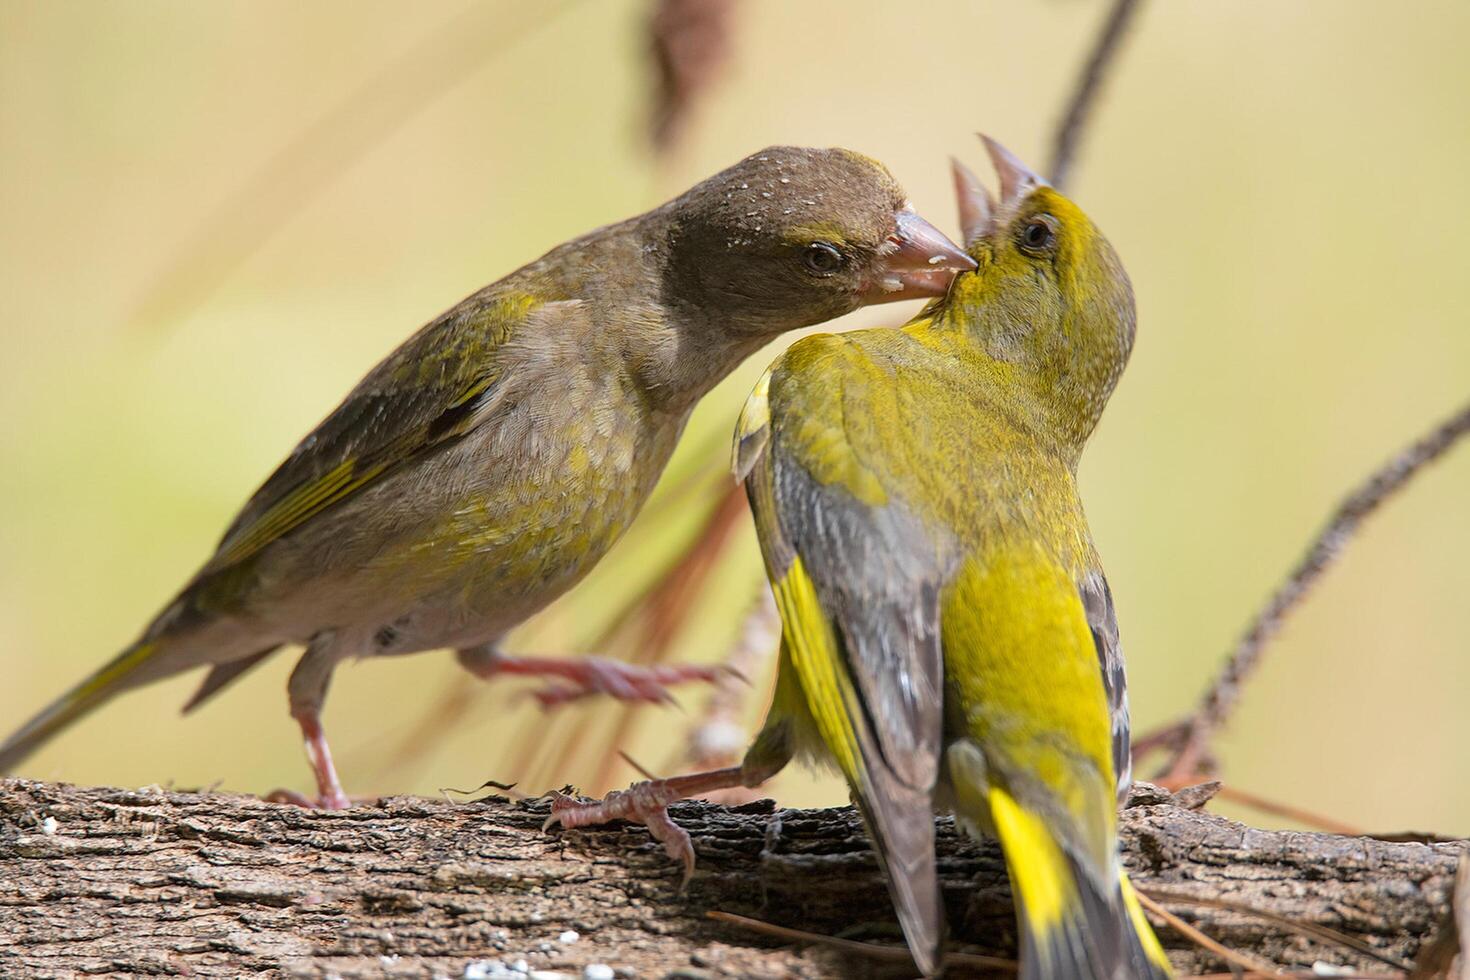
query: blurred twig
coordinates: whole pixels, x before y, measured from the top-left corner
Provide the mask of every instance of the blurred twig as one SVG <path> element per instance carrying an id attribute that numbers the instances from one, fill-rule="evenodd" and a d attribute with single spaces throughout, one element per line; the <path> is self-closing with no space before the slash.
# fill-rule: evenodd
<path id="1" fill-rule="evenodd" d="M 278 150 L 194 229 L 176 253 L 177 259 L 149 286 L 130 320 L 136 325 L 161 328 L 187 316 L 207 300 L 224 279 L 348 167 L 496 55 L 550 23 L 577 1 L 563 1 L 524 7 L 476 2 L 387 65 L 301 130 L 297 137 Z M 522 10 L 520 18 L 502 29 L 499 24 L 508 10 Z"/>
<path id="2" fill-rule="evenodd" d="M 1284 803 L 1226 785 L 1220 785 L 1215 795 L 1221 800 L 1287 819 L 1315 829 L 1344 836 L 1366 836 L 1366 831 L 1328 816 L 1290 804 Z M 1181 787 L 1164 787 L 1176 791 Z"/>
<path id="3" fill-rule="evenodd" d="M 1065 187 L 1081 140 L 1097 102 L 1104 80 L 1117 55 L 1124 37 L 1140 4 L 1140 0 L 1116 0 L 1097 37 L 1090 55 L 1077 81 L 1066 111 L 1054 134 L 1049 172 L 1051 184 L 1061 190 Z"/>
<path id="4" fill-rule="evenodd" d="M 779 616 L 771 591 L 762 582 L 757 598 L 742 623 L 739 635 L 722 662 L 729 671 L 711 690 L 698 725 L 691 732 L 684 759 L 696 772 L 726 767 L 737 764 L 746 746 L 747 734 L 742 723 L 745 705 L 752 688 L 752 682 L 765 673 L 765 663 L 778 648 L 781 626 Z"/>
<path id="5" fill-rule="evenodd" d="M 743 488 L 732 482 L 711 512 L 705 525 L 690 548 L 670 569 L 634 612 L 641 639 L 634 648 L 635 662 L 656 663 L 667 657 L 679 632 L 687 622 L 698 596 L 707 586 L 748 510 Z M 608 785 L 617 754 L 632 728 L 639 705 L 623 706 L 622 716 L 603 754 L 596 781 L 599 786 Z M 561 761 L 565 762 L 579 746 L 570 741 Z"/>
<path id="6" fill-rule="evenodd" d="M 735 0 L 659 0 L 650 23 L 650 46 L 656 78 L 656 88 L 650 122 L 650 137 L 656 150 L 666 152 L 672 147 L 688 123 L 694 102 L 708 90 L 729 58 L 732 46 L 732 17 L 736 4 Z"/>
<path id="7" fill-rule="evenodd" d="M 1214 766 L 1210 754 L 1210 742 L 1238 704 L 1243 684 L 1259 665 L 1264 650 L 1290 614 L 1300 604 L 1327 569 L 1331 567 L 1362 523 L 1427 465 L 1440 457 L 1470 431 L 1470 403 L 1390 460 L 1343 501 L 1292 572 L 1251 623 L 1193 713 L 1183 720 L 1137 740 L 1135 751 L 1139 756 L 1156 749 L 1172 749 L 1173 755 L 1158 780 L 1183 785 Z"/>

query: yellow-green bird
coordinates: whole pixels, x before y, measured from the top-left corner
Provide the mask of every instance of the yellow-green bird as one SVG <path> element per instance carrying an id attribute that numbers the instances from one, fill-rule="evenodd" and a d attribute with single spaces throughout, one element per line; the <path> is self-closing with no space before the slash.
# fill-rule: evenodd
<path id="1" fill-rule="evenodd" d="M 689 840 L 663 809 L 674 798 L 765 781 L 797 754 L 836 763 L 866 818 L 915 962 L 926 975 L 942 970 L 943 906 L 937 882 L 932 808 L 953 809 L 965 829 L 999 838 L 1010 874 L 1021 932 L 1021 977 L 1051 980 L 1109 980 L 1169 976 L 1169 965 L 1119 865 L 1118 798 L 1130 779 L 1124 668 L 1113 606 L 1076 488 L 1077 463 L 1132 350 L 1135 320 L 1132 288 L 1116 253 L 1082 211 L 995 143 L 986 141 L 1002 183 L 998 207 L 969 172 L 955 165 L 968 250 L 979 268 L 956 278 L 948 295 L 900 330 L 876 329 L 802 339 L 774 364 L 745 407 L 737 435 L 736 472 L 744 477 L 784 629 L 777 688 L 765 726 L 740 767 L 637 786 L 597 804 L 558 800 L 551 819 L 570 827 L 616 816 L 644 818 L 672 855 L 693 866 Z"/>
<path id="2" fill-rule="evenodd" d="M 958 247 L 915 213 L 887 169 L 848 150 L 771 147 L 710 178 L 664 206 L 567 243 L 469 297 L 428 324 L 373 369 L 267 480 L 234 520 L 214 554 L 133 645 L 23 726 L 0 747 L 0 772 L 6 772 L 58 731 L 122 691 L 191 669 L 209 667 L 191 709 L 286 644 L 307 646 L 289 681 L 290 710 L 303 731 L 322 807 L 347 806 L 319 719 L 330 677 L 342 659 L 454 648 L 463 666 L 482 677 L 511 673 L 557 677 L 556 701 L 575 691 L 599 691 L 630 699 L 659 699 L 665 683 L 707 676 L 708 670 L 638 669 L 588 658 L 511 659 L 500 652 L 501 637 L 579 581 L 620 537 L 656 483 L 697 400 L 751 353 L 782 332 L 839 316 L 865 303 L 942 294 L 956 271 L 974 266 Z"/>

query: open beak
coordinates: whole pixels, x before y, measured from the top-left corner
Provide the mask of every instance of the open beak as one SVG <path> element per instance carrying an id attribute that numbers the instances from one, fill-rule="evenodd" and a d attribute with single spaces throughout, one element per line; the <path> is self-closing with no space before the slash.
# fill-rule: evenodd
<path id="1" fill-rule="evenodd" d="M 957 245 L 935 227 L 906 206 L 896 213 L 896 228 L 885 244 L 872 279 L 864 290 L 863 299 L 867 304 L 945 295 L 956 273 L 976 269 L 976 263 Z"/>
<path id="2" fill-rule="evenodd" d="M 1004 210 L 1008 215 L 1026 195 L 1039 186 L 1048 186 L 1047 181 L 1029 168 L 1001 144 L 987 136 L 979 134 L 1000 180 L 1000 199 L 998 203 L 971 170 L 957 160 L 952 159 L 952 172 L 957 199 L 963 240 L 968 247 L 995 230 Z"/>

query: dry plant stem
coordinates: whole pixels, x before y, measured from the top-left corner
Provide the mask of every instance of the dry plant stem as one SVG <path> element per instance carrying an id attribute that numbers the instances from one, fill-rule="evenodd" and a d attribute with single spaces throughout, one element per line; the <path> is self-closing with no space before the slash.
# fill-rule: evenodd
<path id="1" fill-rule="evenodd" d="M 1282 817 L 1322 831 L 1347 836 L 1367 836 L 1367 832 L 1353 825 L 1347 824 L 1330 817 L 1289 804 L 1282 803 L 1223 784 L 1215 794 L 1219 799 L 1249 807 L 1263 813 Z M 1159 783 L 1170 789 L 1175 788 Z"/>
<path id="2" fill-rule="evenodd" d="M 1193 714 L 1177 727 L 1139 741 L 1141 746 L 1177 745 L 1175 754 L 1160 781 L 1174 783 L 1193 781 L 1206 766 L 1211 738 L 1220 730 L 1239 701 L 1242 686 L 1259 665 L 1264 650 L 1289 615 L 1309 593 L 1325 571 L 1330 568 L 1362 523 L 1427 465 L 1440 457 L 1470 430 L 1470 403 L 1390 460 L 1344 500 L 1287 579 L 1252 622 Z"/>
<path id="3" fill-rule="evenodd" d="M 634 648 L 634 662 L 659 663 L 666 657 L 695 607 L 695 599 L 705 587 L 749 511 L 742 488 L 733 482 L 724 491 L 692 545 L 669 569 L 638 607 L 639 640 Z M 613 784 L 613 773 L 618 761 L 616 750 L 626 744 L 638 717 L 637 708 L 625 707 L 602 755 L 593 786 L 600 790 Z M 570 739 L 557 765 L 566 766 L 581 747 Z"/>
<path id="4" fill-rule="evenodd" d="M 1090 55 L 1077 81 L 1066 111 L 1054 135 L 1051 161 L 1048 169 L 1052 185 L 1064 190 L 1086 126 L 1095 108 L 1103 83 L 1140 4 L 1140 0 L 1116 0 L 1097 37 Z"/>
<path id="5" fill-rule="evenodd" d="M 1154 902 L 1195 905 L 1235 912 L 1259 917 L 1285 929 L 1311 938 L 1338 944 L 1400 970 L 1408 970 L 1410 966 L 1401 960 L 1383 953 L 1371 945 L 1345 933 L 1312 923 L 1298 921 L 1245 903 L 1235 902 L 1207 896 L 1193 896 L 1153 889 L 1149 889 L 1148 895 Z"/>
<path id="6" fill-rule="evenodd" d="M 1269 964 L 1231 949 L 1209 937 L 1170 912 L 1142 890 L 1135 890 L 1140 904 L 1182 935 L 1231 964 L 1246 970 L 1277 977 L 1281 972 Z"/>
<path id="7" fill-rule="evenodd" d="M 690 769 L 703 771 L 733 765 L 742 756 L 747 740 L 746 727 L 743 723 L 747 703 L 755 689 L 752 682 L 764 676 L 766 663 L 776 651 L 780 636 L 780 620 L 770 590 L 762 583 L 756 600 L 742 623 L 737 639 L 722 663 L 728 670 L 713 686 L 698 725 L 692 732 L 685 757 Z"/>
<path id="8" fill-rule="evenodd" d="M 716 910 L 712 910 L 705 915 L 712 920 L 739 926 L 762 934 L 795 942 L 814 943 L 848 951 L 860 956 L 900 963 L 911 963 L 911 958 L 907 950 L 892 946 L 882 946 L 773 925 L 757 919 Z M 962 953 L 947 953 L 944 958 L 947 966 L 963 965 L 1012 972 L 1018 971 L 1018 962 L 1010 959 Z"/>

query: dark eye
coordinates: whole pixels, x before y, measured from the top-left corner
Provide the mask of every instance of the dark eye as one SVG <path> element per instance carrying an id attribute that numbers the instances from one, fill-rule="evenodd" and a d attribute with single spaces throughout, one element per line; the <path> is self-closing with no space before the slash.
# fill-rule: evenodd
<path id="1" fill-rule="evenodd" d="M 1054 221 L 1049 215 L 1039 215 L 1029 220 L 1023 227 L 1020 236 L 1020 244 L 1023 250 L 1033 254 L 1040 254 L 1052 249 L 1056 240 L 1056 233 Z"/>
<path id="2" fill-rule="evenodd" d="M 844 256 L 836 247 L 826 242 L 819 241 L 812 243 L 805 248 L 802 255 L 803 264 L 812 273 L 819 276 L 829 276 L 837 272 L 844 264 Z"/>

